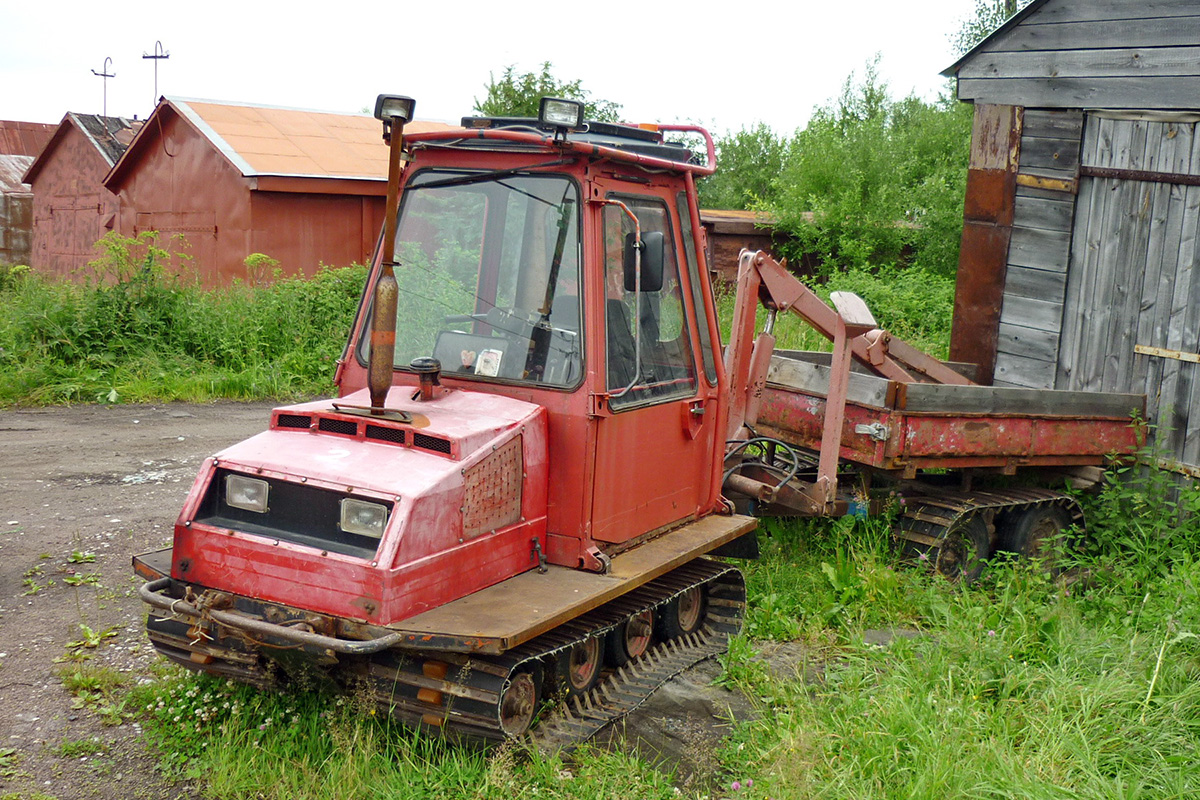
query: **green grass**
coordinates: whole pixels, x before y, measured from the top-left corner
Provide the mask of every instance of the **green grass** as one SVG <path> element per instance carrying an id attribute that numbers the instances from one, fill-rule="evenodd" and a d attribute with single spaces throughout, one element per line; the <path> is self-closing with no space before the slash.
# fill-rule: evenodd
<path id="1" fill-rule="evenodd" d="M 50 281 L 23 267 L 0 268 L 0 405 L 43 405 L 74 402 L 206 401 L 217 398 L 252 399 L 296 397 L 332 393 L 334 368 L 345 344 L 365 278 L 365 267 L 323 268 L 311 279 L 278 279 L 262 285 L 239 284 L 223 290 L 205 291 L 170 272 L 167 267 L 175 255 L 158 246 L 152 234 L 129 240 L 109 234 L 103 241 L 108 255 L 94 263 L 94 274 L 81 283 Z"/>
<path id="2" fill-rule="evenodd" d="M 1086 498 L 1093 537 L 1064 580 L 1052 580 L 1037 564 L 997 562 L 972 586 L 954 584 L 896 560 L 884 519 L 763 523 L 763 559 L 746 564 L 749 600 L 745 630 L 723 658 L 723 683 L 742 690 L 759 705 L 759 719 L 741 723 L 719 753 L 720 772 L 676 795 L 670 775 L 632 757 L 586 747 L 570 758 L 546 757 L 511 746 L 485 753 L 423 737 L 375 716 L 365 699 L 310 694 L 268 694 L 208 678 L 176 675 L 137 689 L 124 706 L 141 710 L 148 737 L 174 774 L 204 780 L 208 796 L 225 798 L 639 798 L 702 797 L 777 798 L 1159 798 L 1200 796 L 1200 567 L 1200 490 L 1174 493 L 1163 478 L 1112 480 L 1099 498 Z M 773 639 L 805 642 L 817 678 L 780 679 L 755 657 L 760 642 Z M 864 643 L 865 630 L 901 630 L 886 648 Z"/>
<path id="3" fill-rule="evenodd" d="M 1200 503 L 1195 486 L 1179 491 L 1164 473 L 1122 467 L 1111 475 L 1100 498 L 1086 500 L 1091 539 L 1064 581 L 1052 581 L 1034 565 L 994 563 L 974 586 L 953 585 L 895 560 L 885 520 L 763 522 L 763 560 L 745 565 L 750 595 L 745 630 L 723 659 L 723 683 L 743 690 L 760 705 L 758 720 L 740 724 L 719 755 L 721 772 L 683 796 L 911 798 L 974 797 L 1116 798 L 1200 796 Z M 326 392 L 363 281 L 363 269 L 325 270 L 316 279 L 206 293 L 165 276 L 153 241 L 110 241 L 107 279 L 88 286 L 53 284 L 15 268 L 0 275 L 0 403 L 276 397 Z M 127 689 L 123 676 L 80 662 L 59 673 L 76 704 L 115 724 L 137 713 L 167 772 L 201 782 L 208 797 L 236 798 L 677 798 L 670 775 L 628 756 L 586 747 L 570 758 L 544 757 L 513 746 L 486 753 L 422 737 L 379 718 L 360 699 L 312 694 L 266 694 L 214 680 L 170 673 L 148 685 Z M 887 269 L 840 274 L 819 290 L 848 289 L 864 296 L 882 326 L 938 356 L 946 355 L 953 283 L 916 269 Z M 754 656 L 762 640 L 804 642 L 818 678 L 779 679 Z M 779 347 L 805 349 L 828 346 L 797 321 L 779 321 Z M 863 643 L 868 629 L 906 630 L 885 648 Z M 728 321 L 733 301 L 724 295 L 720 310 Z"/>

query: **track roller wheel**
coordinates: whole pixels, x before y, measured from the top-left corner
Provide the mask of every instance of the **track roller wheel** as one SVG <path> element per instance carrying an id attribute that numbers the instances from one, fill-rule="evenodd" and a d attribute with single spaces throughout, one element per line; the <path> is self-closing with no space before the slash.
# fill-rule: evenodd
<path id="1" fill-rule="evenodd" d="M 982 573 L 985 560 L 991 555 L 990 538 L 987 524 L 981 516 L 976 515 L 963 520 L 946 532 L 942 539 L 941 547 L 937 549 L 934 565 L 935 571 L 951 580 L 975 581 Z"/>
<path id="2" fill-rule="evenodd" d="M 1062 569 L 1057 565 L 1063 549 L 1071 544 L 1065 534 L 1071 523 L 1067 510 L 1058 505 L 1040 504 L 1008 514 L 1000 527 L 999 548 L 1027 558 L 1041 560 L 1050 572 L 1055 574 Z"/>
<path id="3" fill-rule="evenodd" d="M 660 617 L 660 632 L 663 639 L 673 639 L 697 630 L 703 621 L 706 609 L 705 595 L 702 587 L 693 586 L 666 604 Z"/>
<path id="4" fill-rule="evenodd" d="M 510 736 L 519 736 L 529 729 L 534 719 L 540 698 L 541 690 L 541 676 L 531 671 L 522 671 L 515 673 L 502 692 L 499 707 L 500 724 L 504 733 Z"/>
<path id="5" fill-rule="evenodd" d="M 652 609 L 647 609 L 630 617 L 608 636 L 607 642 L 608 658 L 612 666 L 619 667 L 642 656 L 650 647 L 653 637 L 655 621 L 655 615 Z"/>
<path id="6" fill-rule="evenodd" d="M 599 680 L 603 662 L 603 643 L 601 637 L 592 636 L 571 646 L 562 652 L 558 658 L 558 675 L 562 691 L 569 697 L 586 694 Z"/>

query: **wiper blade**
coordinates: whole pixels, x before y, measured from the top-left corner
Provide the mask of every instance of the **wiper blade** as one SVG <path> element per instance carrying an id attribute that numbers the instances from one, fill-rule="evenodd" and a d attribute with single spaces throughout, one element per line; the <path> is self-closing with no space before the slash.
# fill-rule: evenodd
<path id="1" fill-rule="evenodd" d="M 562 166 L 572 163 L 575 159 L 558 159 L 558 160 L 520 167 L 481 173 L 477 173 L 416 184 L 405 187 L 405 191 L 411 191 L 422 189 L 467 185 L 480 182 L 495 180 L 534 170 Z"/>

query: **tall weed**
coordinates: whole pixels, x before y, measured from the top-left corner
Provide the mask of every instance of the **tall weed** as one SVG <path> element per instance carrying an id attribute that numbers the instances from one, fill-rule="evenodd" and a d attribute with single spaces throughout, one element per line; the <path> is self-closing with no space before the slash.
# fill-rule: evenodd
<path id="1" fill-rule="evenodd" d="M 20 267 L 9 270 L 0 281 L 0 404 L 185 400 L 200 401 L 220 397 L 251 399 L 330 393 L 334 368 L 344 346 L 365 278 L 364 267 L 322 268 L 314 277 L 282 279 L 261 286 L 238 285 L 211 292 L 177 276 L 187 256 L 161 246 L 152 232 L 129 238 L 110 233 L 99 242 L 104 251 L 82 283 L 54 282 Z"/>

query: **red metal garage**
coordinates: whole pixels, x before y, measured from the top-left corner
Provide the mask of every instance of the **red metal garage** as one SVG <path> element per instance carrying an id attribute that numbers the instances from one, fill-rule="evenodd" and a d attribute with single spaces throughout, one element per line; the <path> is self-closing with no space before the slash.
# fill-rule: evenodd
<path id="1" fill-rule="evenodd" d="M 322 264 L 343 266 L 368 259 L 381 226 L 387 170 L 387 147 L 382 143 L 380 123 L 372 117 L 165 97 L 105 180 L 105 187 L 120 199 L 117 230 L 128 236 L 147 230 L 186 237 L 201 284 L 212 287 L 250 278 L 243 261 L 252 253 L 263 253 L 278 260 L 283 275 L 312 274 Z M 438 123 L 413 122 L 411 130 L 447 127 Z"/>

